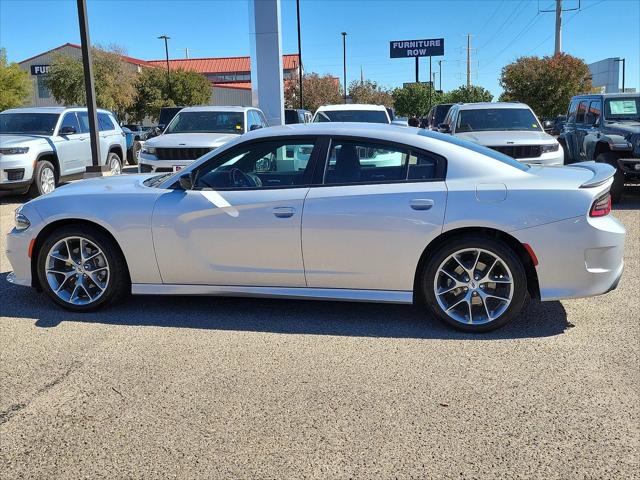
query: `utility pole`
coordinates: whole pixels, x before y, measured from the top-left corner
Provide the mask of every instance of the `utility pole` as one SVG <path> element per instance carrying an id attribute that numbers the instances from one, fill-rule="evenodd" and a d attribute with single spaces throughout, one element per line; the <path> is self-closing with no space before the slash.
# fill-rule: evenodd
<path id="1" fill-rule="evenodd" d="M 296 0 L 297 24 L 298 51 L 299 65 L 298 64 L 299 87 L 299 108 L 303 110 L 303 72 L 302 65 L 301 42 L 301 34 L 300 11 L 300 0 Z"/>
<path id="2" fill-rule="evenodd" d="M 471 67 L 470 63 L 471 41 L 471 34 L 467 34 L 467 53 L 466 74 L 466 84 L 468 89 L 471 85 Z"/>
<path id="3" fill-rule="evenodd" d="M 446 61 L 444 60 L 438 60 L 439 68 L 439 90 L 443 91 L 442 90 L 442 62 Z"/>
<path id="4" fill-rule="evenodd" d="M 555 10 L 538 10 L 538 14 L 543 13 L 555 12 L 555 41 L 554 56 L 560 54 L 562 51 L 562 13 L 581 9 L 581 0 L 578 0 L 578 6 L 575 8 L 567 9 L 563 10 L 562 5 L 562 0 L 556 0 Z"/>
<path id="5" fill-rule="evenodd" d="M 189 59 L 189 48 L 187 47 L 183 50 L 185 50 L 185 58 L 188 59 Z"/>
<path id="6" fill-rule="evenodd" d="M 562 0 L 556 0 L 556 8 L 555 15 L 556 13 L 555 30 L 555 41 L 554 56 L 560 54 L 562 49 L 562 38 L 561 34 L 562 22 Z"/>
<path id="7" fill-rule="evenodd" d="M 361 86 L 364 82 L 363 69 L 361 65 L 360 67 L 360 76 Z"/>
<path id="8" fill-rule="evenodd" d="M 91 49 L 86 4 L 86 0 L 77 0 L 78 17 L 80 33 L 86 97 L 89 123 L 90 137 L 90 145 L 92 157 L 92 165 L 86 167 L 86 171 L 85 176 L 91 177 L 96 176 L 102 176 L 104 171 L 109 171 L 101 166 L 100 144 L 98 137 L 98 129 L 97 110 L 95 94 Z"/>
<path id="9" fill-rule="evenodd" d="M 347 85 L 346 62 L 346 40 L 347 32 L 341 32 L 341 33 L 343 40 L 343 74 L 344 96 L 344 102 L 346 105 L 347 101 Z"/>
<path id="10" fill-rule="evenodd" d="M 172 98 L 172 91 L 170 77 L 169 59 L 168 50 L 168 39 L 170 39 L 171 38 L 166 35 L 162 35 L 156 38 L 164 40 L 165 46 L 166 63 L 167 75 L 168 88 L 169 92 L 169 97 Z"/>

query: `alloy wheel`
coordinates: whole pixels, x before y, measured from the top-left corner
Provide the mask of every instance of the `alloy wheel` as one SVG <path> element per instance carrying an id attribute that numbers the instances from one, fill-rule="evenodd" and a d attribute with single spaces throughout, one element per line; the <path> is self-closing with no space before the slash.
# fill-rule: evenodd
<path id="1" fill-rule="evenodd" d="M 120 175 L 122 170 L 120 162 L 118 158 L 114 156 L 111 160 L 110 165 L 110 171 L 111 175 Z"/>
<path id="2" fill-rule="evenodd" d="M 99 246 L 84 237 L 75 236 L 61 239 L 49 250 L 45 264 L 46 279 L 51 290 L 63 301 L 74 305 L 88 305 L 99 299 L 106 291 L 110 276 L 110 270 L 106 255 Z"/>
<path id="3" fill-rule="evenodd" d="M 514 292 L 514 285 L 513 276 L 506 262 L 493 252 L 484 249 L 474 248 L 465 248 L 457 251 L 446 258 L 438 268 L 434 284 L 434 291 L 436 299 L 443 312 L 456 322 L 469 325 L 480 325 L 495 321 L 506 311 L 511 303 Z"/>
<path id="4" fill-rule="evenodd" d="M 49 168 L 42 168 L 40 175 L 40 182 L 42 194 L 47 194 L 51 192 L 55 189 L 55 175 L 53 171 Z"/>

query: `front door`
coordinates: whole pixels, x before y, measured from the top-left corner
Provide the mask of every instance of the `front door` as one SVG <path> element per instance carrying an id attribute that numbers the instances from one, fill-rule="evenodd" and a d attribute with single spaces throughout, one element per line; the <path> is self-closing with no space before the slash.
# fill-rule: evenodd
<path id="1" fill-rule="evenodd" d="M 447 192 L 444 180 L 445 160 L 440 156 L 402 146 L 366 140 L 344 140 L 336 139 L 332 142 L 322 186 L 311 188 L 305 203 L 302 226 L 302 239 L 306 278 L 308 287 L 412 291 L 416 266 L 425 248 L 431 240 L 441 233 L 446 203 Z"/>
<path id="2" fill-rule="evenodd" d="M 304 147 L 314 150 L 315 139 L 306 138 L 302 140 L 291 139 L 260 141 L 239 145 L 214 156 L 210 160 L 191 170 L 194 188 L 190 190 L 174 189 L 161 196 L 154 207 L 153 220 L 153 240 L 162 279 L 165 284 L 185 284 L 300 287 L 305 286 L 301 241 L 301 223 L 304 200 L 309 190 L 312 160 L 303 166 L 290 157 L 293 150 Z"/>

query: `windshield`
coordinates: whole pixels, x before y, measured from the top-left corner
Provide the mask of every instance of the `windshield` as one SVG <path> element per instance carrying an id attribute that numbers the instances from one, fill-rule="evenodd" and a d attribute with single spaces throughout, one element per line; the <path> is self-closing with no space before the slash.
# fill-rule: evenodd
<path id="1" fill-rule="evenodd" d="M 610 120 L 640 120 L 640 97 L 630 97 L 626 98 L 605 99 L 605 119 Z"/>
<path id="2" fill-rule="evenodd" d="M 244 132 L 244 121 L 242 112 L 226 112 L 204 111 L 196 112 L 180 112 L 175 116 L 166 129 L 165 134 L 180 133 L 231 133 L 240 134 Z"/>
<path id="3" fill-rule="evenodd" d="M 541 131 L 540 125 L 532 112 L 527 108 L 489 108 L 485 109 L 460 110 L 456 127 L 456 133 L 464 132 L 479 131 Z"/>
<path id="4" fill-rule="evenodd" d="M 60 114 L 46 113 L 6 113 L 0 115 L 0 133 L 5 134 L 22 134 L 45 135 L 53 135 L 54 130 Z"/>
<path id="5" fill-rule="evenodd" d="M 354 110 L 337 110 L 333 111 L 318 111 L 314 120 L 315 123 L 320 122 L 353 122 L 376 123 L 390 124 L 386 111 Z"/>

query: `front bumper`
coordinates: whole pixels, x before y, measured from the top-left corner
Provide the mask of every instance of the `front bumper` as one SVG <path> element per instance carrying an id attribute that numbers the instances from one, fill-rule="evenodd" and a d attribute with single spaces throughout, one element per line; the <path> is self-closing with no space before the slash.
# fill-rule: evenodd
<path id="1" fill-rule="evenodd" d="M 540 290 L 541 301 L 593 296 L 603 294 L 615 288 L 624 268 L 624 244 L 626 232 L 622 224 L 612 215 L 597 218 L 585 217 L 578 217 L 511 232 L 519 241 L 530 245 L 535 253 L 539 262 L 536 268 Z"/>
<path id="2" fill-rule="evenodd" d="M 0 190 L 24 190 L 29 187 L 32 181 L 34 165 L 35 161 L 28 154 L 12 155 L 4 155 L 0 154 Z"/>
<path id="3" fill-rule="evenodd" d="M 619 158 L 618 163 L 620 170 L 628 177 L 640 179 L 640 158 Z"/>
<path id="4" fill-rule="evenodd" d="M 138 169 L 139 173 L 153 173 L 172 172 L 183 168 L 190 165 L 196 161 L 194 160 L 158 160 L 154 157 L 151 157 L 141 152 L 139 155 Z"/>
<path id="5" fill-rule="evenodd" d="M 520 158 L 516 160 L 531 165 L 554 166 L 559 166 L 564 165 L 564 152 L 561 145 L 558 151 L 554 152 L 544 153 L 539 156 L 541 157 L 529 158 Z"/>
<path id="6" fill-rule="evenodd" d="M 7 281 L 14 284 L 26 286 L 32 286 L 31 259 L 29 256 L 29 245 L 33 237 L 33 233 L 31 227 L 23 231 L 18 231 L 14 229 L 7 234 L 6 241 L 6 256 L 10 263 L 13 270 L 7 277 Z"/>

